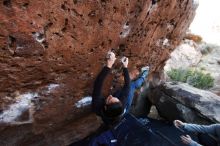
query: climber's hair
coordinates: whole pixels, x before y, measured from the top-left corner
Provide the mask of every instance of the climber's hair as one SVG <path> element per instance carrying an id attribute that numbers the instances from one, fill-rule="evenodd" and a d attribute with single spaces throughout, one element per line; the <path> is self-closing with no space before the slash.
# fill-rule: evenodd
<path id="1" fill-rule="evenodd" d="M 106 105 L 106 109 L 104 109 L 104 112 L 105 116 L 109 117 L 110 118 L 115 118 L 122 115 L 123 113 L 123 107 L 121 102 L 116 102 L 118 103 L 109 104 L 111 105 Z"/>

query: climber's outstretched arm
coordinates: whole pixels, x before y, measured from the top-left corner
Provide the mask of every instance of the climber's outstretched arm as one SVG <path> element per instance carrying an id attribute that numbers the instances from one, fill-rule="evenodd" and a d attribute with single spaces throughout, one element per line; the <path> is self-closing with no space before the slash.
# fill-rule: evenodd
<path id="1" fill-rule="evenodd" d="M 110 70 L 112 67 L 116 59 L 115 56 L 116 55 L 112 52 L 111 52 L 106 55 L 108 55 L 107 64 L 98 75 L 95 81 L 94 86 L 93 92 L 92 95 L 92 105 L 93 111 L 97 113 L 99 115 L 105 103 L 105 99 L 102 95 L 102 87 L 105 79 L 107 75 L 110 71 Z"/>

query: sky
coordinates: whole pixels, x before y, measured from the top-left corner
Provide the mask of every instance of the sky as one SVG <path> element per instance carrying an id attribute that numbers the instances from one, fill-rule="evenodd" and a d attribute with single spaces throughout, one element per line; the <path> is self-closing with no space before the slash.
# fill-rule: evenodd
<path id="1" fill-rule="evenodd" d="M 199 0 L 199 5 L 196 11 L 196 15 L 190 27 L 191 32 L 198 35 L 202 36 L 203 40 L 207 42 L 208 43 L 216 44 L 220 45 L 220 0 Z"/>

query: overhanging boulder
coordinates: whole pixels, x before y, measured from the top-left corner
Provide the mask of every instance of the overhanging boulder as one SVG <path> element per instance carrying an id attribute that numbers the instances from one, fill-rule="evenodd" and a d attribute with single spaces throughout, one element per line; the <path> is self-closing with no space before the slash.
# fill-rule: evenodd
<path id="1" fill-rule="evenodd" d="M 151 74 L 162 69 L 171 52 L 179 44 L 193 19 L 197 5 L 197 1 L 193 0 L 184 0 L 180 1 L 172 0 L 136 0 L 132 1 L 124 0 L 102 0 L 98 1 L 92 0 L 87 1 L 77 0 L 68 1 L 66 0 L 52 0 L 48 1 L 42 0 L 3 0 L 0 4 L 0 66 L 1 70 L 0 75 L 0 125 L 0 145 L 57 145 L 68 144 L 84 137 L 93 131 L 99 126 L 100 122 L 93 114 L 90 118 L 91 110 L 84 107 L 89 105 L 86 97 L 91 95 L 93 82 L 97 74 L 105 61 L 104 56 L 113 47 L 117 57 L 125 56 L 129 57 L 129 62 L 131 66 L 141 66 L 147 64 L 151 66 Z M 82 106 L 78 106 L 78 101 L 87 101 L 82 103 Z M 86 130 L 81 129 L 80 126 L 84 126 Z M 119 66 L 113 71 L 118 71 Z M 67 130 L 70 126 L 72 130 Z M 17 128 L 22 130 L 13 130 Z"/>

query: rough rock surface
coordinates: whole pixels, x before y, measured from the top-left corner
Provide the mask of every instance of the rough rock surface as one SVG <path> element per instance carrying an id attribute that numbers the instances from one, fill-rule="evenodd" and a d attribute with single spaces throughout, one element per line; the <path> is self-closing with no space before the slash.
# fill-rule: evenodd
<path id="1" fill-rule="evenodd" d="M 1 0 L 0 5 L 0 83 L 0 145 L 54 145 L 66 145 L 84 137 L 93 131 L 99 126 L 100 120 L 95 117 L 87 105 L 91 102 L 91 98 L 87 97 L 91 94 L 93 81 L 103 64 L 105 54 L 110 48 L 114 48 L 117 56 L 127 55 L 130 59 L 130 65 L 135 66 L 139 66 L 147 64 L 151 66 L 152 73 L 160 71 L 173 49 L 177 46 L 184 36 L 186 31 L 194 16 L 197 5 L 197 1 L 191 0 L 165 0 L 161 1 L 153 0 L 134 0 L 130 1 L 126 0 L 102 0 L 98 1 L 90 0 L 89 1 L 77 0 L 70 1 L 64 0 L 52 0 L 48 1 L 42 0 Z"/>
<path id="2" fill-rule="evenodd" d="M 202 57 L 202 54 L 198 48 L 198 45 L 191 40 L 184 40 L 181 45 L 176 48 L 171 54 L 171 56 L 169 60 L 167 61 L 165 67 L 164 65 L 164 70 L 167 71 L 171 70 L 172 68 L 175 69 L 183 68 L 183 69 L 196 66 L 200 61 Z"/>
<path id="3" fill-rule="evenodd" d="M 155 91 L 150 94 L 149 98 L 156 106 L 161 116 L 165 117 L 165 118 L 170 120 L 181 119 L 187 122 L 200 123 L 219 123 L 220 121 L 220 97 L 215 94 L 211 92 L 202 90 L 189 86 L 188 85 L 184 83 L 179 83 L 167 82 L 159 88 L 154 89 L 154 90 Z"/>

